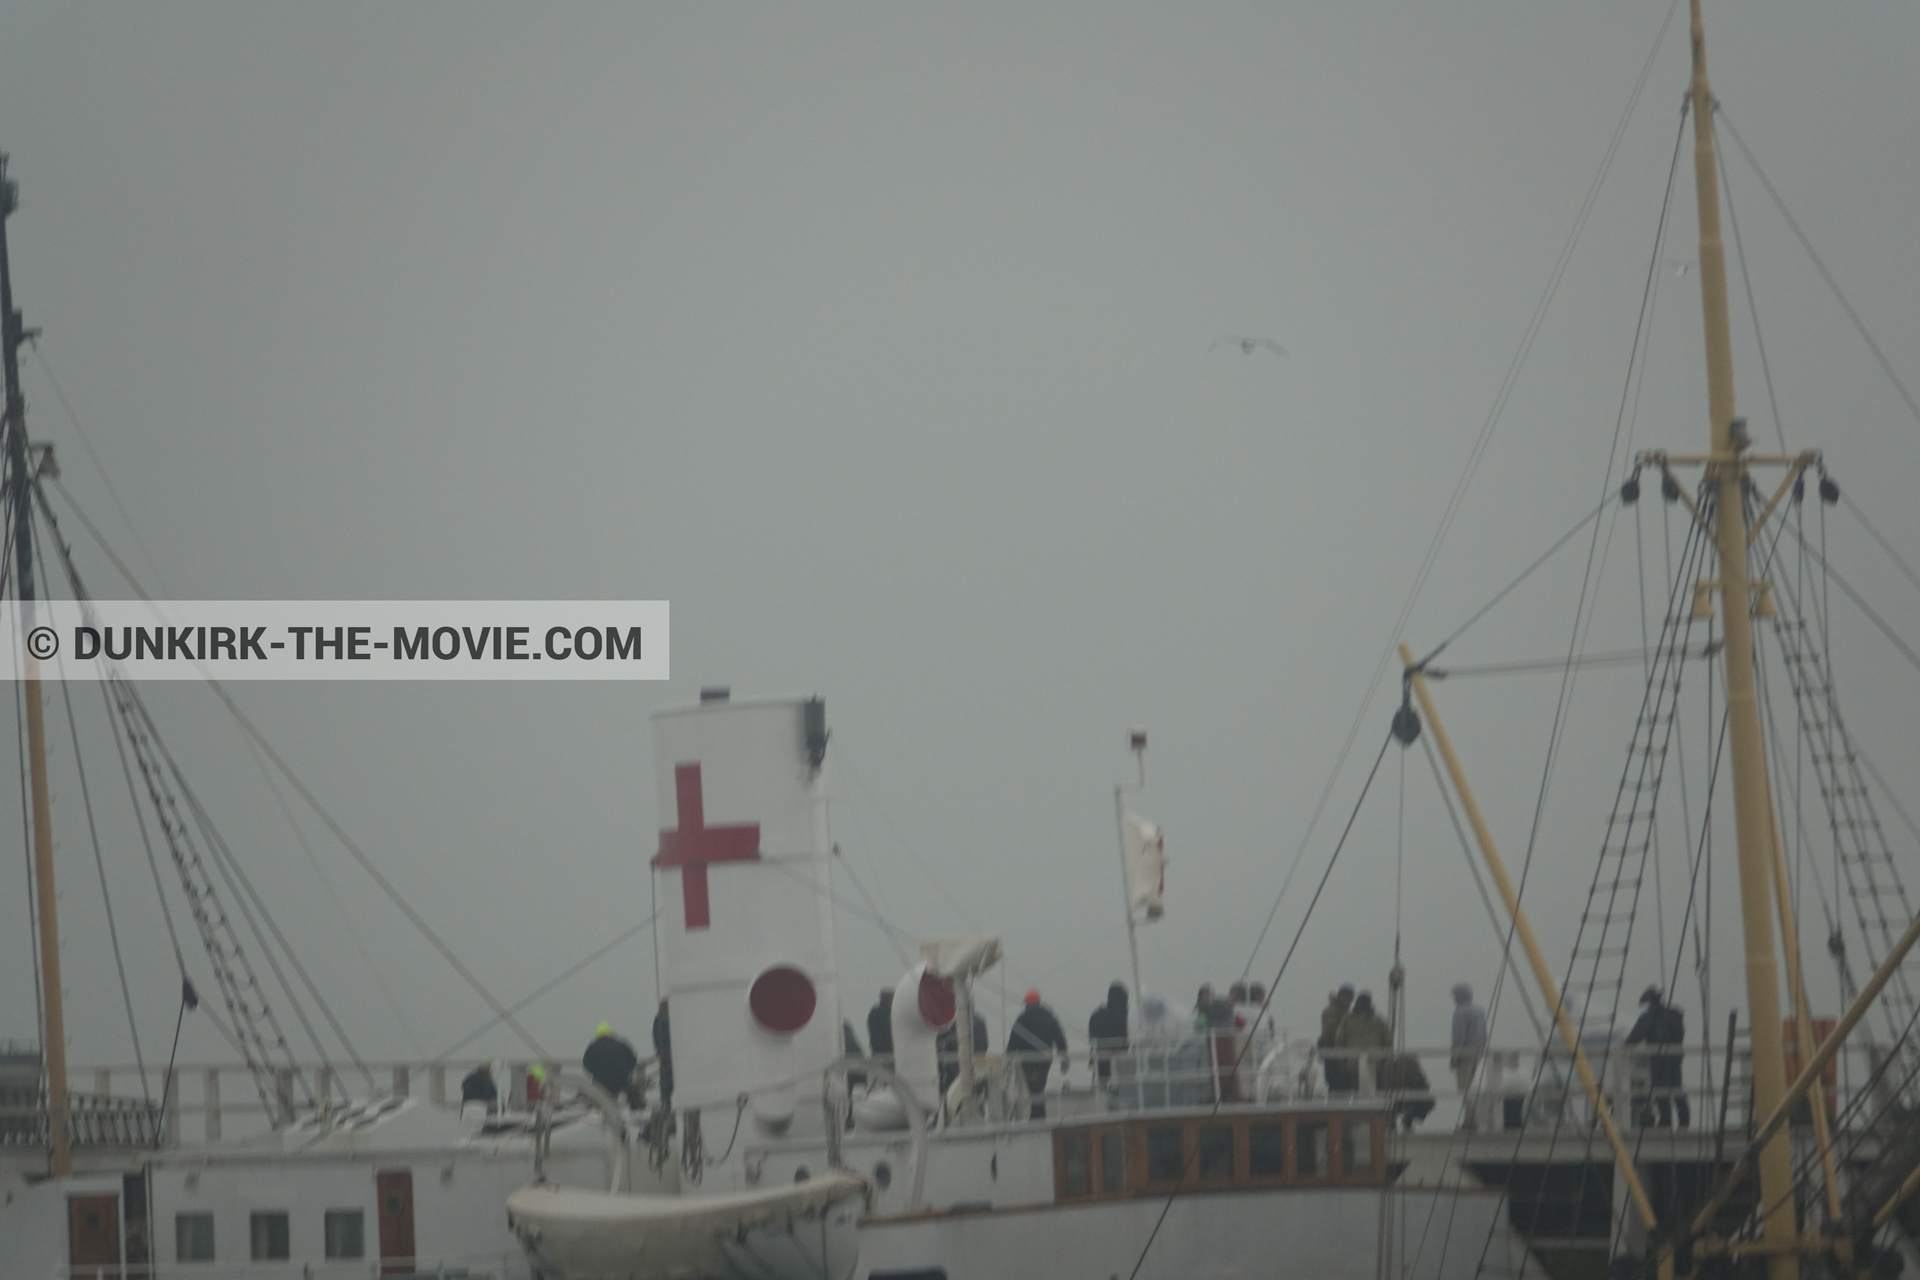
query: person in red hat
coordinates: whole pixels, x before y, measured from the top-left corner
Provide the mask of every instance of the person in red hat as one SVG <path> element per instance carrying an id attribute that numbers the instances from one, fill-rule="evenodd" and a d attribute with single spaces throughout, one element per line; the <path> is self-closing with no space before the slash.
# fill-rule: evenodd
<path id="1" fill-rule="evenodd" d="M 1029 989 L 1024 998 L 1024 1007 L 1013 1024 L 1008 1043 L 1008 1053 L 1017 1055 L 1031 1101 L 1030 1119 L 1045 1118 L 1045 1089 L 1055 1056 L 1061 1060 L 1064 1072 L 1067 1061 L 1068 1046 L 1064 1032 L 1056 1016 L 1043 1002 L 1037 989 Z"/>

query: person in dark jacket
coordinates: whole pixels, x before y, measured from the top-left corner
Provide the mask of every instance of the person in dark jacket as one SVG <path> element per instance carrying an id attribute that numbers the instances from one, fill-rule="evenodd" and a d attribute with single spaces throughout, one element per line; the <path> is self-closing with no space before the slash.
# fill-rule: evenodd
<path id="1" fill-rule="evenodd" d="M 597 1025 L 594 1037 L 583 1055 L 582 1065 L 588 1077 L 615 1099 L 625 1096 L 632 1106 L 642 1105 L 641 1095 L 633 1077 L 639 1059 L 630 1043 L 614 1033 L 610 1024 L 603 1021 Z"/>
<path id="2" fill-rule="evenodd" d="M 890 1065 L 893 1052 L 891 1017 L 894 992 L 890 987 L 881 991 L 877 1002 L 867 1014 L 868 1041 L 873 1057 L 886 1065 Z"/>
<path id="3" fill-rule="evenodd" d="M 843 1055 L 850 1060 L 863 1060 L 866 1055 L 851 1021 L 843 1019 Z M 849 1089 L 857 1089 L 863 1087 L 867 1082 L 868 1077 L 866 1071 L 849 1066 L 846 1072 L 846 1078 Z"/>
<path id="4" fill-rule="evenodd" d="M 1644 1126 L 1653 1124 L 1656 1107 L 1660 1127 L 1672 1127 L 1677 1109 L 1679 1128 L 1690 1127 L 1690 1107 L 1683 1090 L 1682 1047 L 1685 1041 L 1684 1015 L 1680 1010 L 1664 1003 L 1659 988 L 1650 985 L 1639 1000 L 1645 1008 L 1626 1038 L 1627 1045 L 1651 1045 L 1649 1082 L 1653 1096 L 1652 1106 L 1646 1094 L 1633 1098 L 1633 1110 L 1637 1122 Z"/>
<path id="5" fill-rule="evenodd" d="M 652 1038 L 658 1063 L 659 1085 L 662 1109 L 670 1112 L 674 1085 L 674 1080 L 671 1050 L 668 1000 L 662 999 L 652 1026 Z"/>
<path id="6" fill-rule="evenodd" d="M 1337 1038 L 1339 1027 L 1351 1009 L 1355 999 L 1355 989 L 1350 985 L 1344 985 L 1330 994 L 1328 1003 L 1321 1015 L 1321 1033 L 1318 1044 L 1321 1049 L 1338 1049 Z M 1329 1093 L 1346 1093 L 1358 1089 L 1358 1068 L 1352 1061 L 1345 1059 L 1323 1058 L 1323 1069 Z"/>
<path id="7" fill-rule="evenodd" d="M 1030 989 L 1025 995 L 1023 1008 L 1013 1024 L 1008 1043 L 1008 1053 L 1021 1055 L 1021 1070 L 1031 1100 L 1030 1119 L 1045 1118 L 1044 1093 L 1055 1056 L 1065 1063 L 1068 1047 L 1064 1032 L 1052 1011 L 1043 1004 L 1038 989 Z"/>
<path id="8" fill-rule="evenodd" d="M 939 1083 L 940 1095 L 943 1100 L 948 1090 L 959 1075 L 957 1019 L 936 1034 L 936 1051 L 939 1062 Z M 990 1044 L 985 1018 L 976 1010 L 973 1015 L 973 1051 L 976 1057 L 987 1052 Z"/>
<path id="9" fill-rule="evenodd" d="M 482 1102 L 490 1115 L 498 1108 L 498 1090 L 492 1074 L 492 1057 L 483 1057 L 479 1064 L 462 1080 L 461 1089 L 462 1106 L 469 1102 Z"/>
<path id="10" fill-rule="evenodd" d="M 1098 1081 L 1104 1085 L 1110 1077 L 1113 1058 L 1124 1053 L 1128 1047 L 1128 994 L 1125 986 L 1117 981 L 1110 985 L 1106 1003 L 1095 1010 L 1089 1019 L 1088 1030 L 1093 1067 Z"/>
<path id="11" fill-rule="evenodd" d="M 1195 1003 L 1191 1029 L 1197 1034 L 1206 1032 L 1210 1025 L 1212 1006 L 1215 1000 L 1213 989 L 1210 984 L 1203 984 L 1198 990 Z"/>

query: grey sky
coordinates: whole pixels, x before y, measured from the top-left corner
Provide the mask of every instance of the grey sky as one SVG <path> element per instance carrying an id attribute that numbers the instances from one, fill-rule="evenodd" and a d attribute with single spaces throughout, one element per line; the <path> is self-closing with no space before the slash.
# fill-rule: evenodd
<path id="1" fill-rule="evenodd" d="M 1239 973 L 1667 6 L 1664 0 L 1608 5 L 625 7 L 13 7 L 0 48 L 0 134 L 25 200 L 11 227 L 17 298 L 159 568 L 153 578 L 34 358 L 25 361 L 32 430 L 59 445 L 70 489 L 142 571 L 176 597 L 641 597 L 673 602 L 670 686 L 245 686 L 237 696 L 345 823 L 502 997 L 516 998 L 645 914 L 656 828 L 645 714 L 706 684 L 823 695 L 835 733 L 834 835 L 885 913 L 911 932 L 999 931 L 1014 991 L 1036 982 L 1075 1030 L 1125 963 L 1110 802 L 1132 723 L 1152 731 L 1144 811 L 1168 829 L 1168 917 L 1142 934 L 1146 981 L 1185 1007 L 1197 982 Z M 1720 98 L 1908 384 L 1920 386 L 1920 255 L 1914 254 L 1920 18 L 1909 5 L 1711 4 L 1709 58 Z M 1604 471 L 1687 70 L 1684 12 L 1667 37 L 1590 223 L 1407 635 L 1420 648 L 1460 622 L 1620 478 Z M 304 813 L 301 824 L 406 1018 L 390 1010 L 232 726 L 204 692 L 164 687 L 150 698 L 192 775 L 366 1053 L 437 1052 L 486 1014 Z M 1919 429 L 1736 154 L 1732 186 L 1789 443 L 1824 447 L 1840 482 L 1911 560 L 1920 554 Z M 1403 935 L 1418 1042 L 1440 1038 L 1453 981 L 1491 982 L 1495 951 L 1419 754 L 1408 757 Z M 1592 867 L 1640 685 L 1628 669 L 1584 676 L 1529 895 L 1559 964 Z M 1397 756 L 1391 756 L 1280 997 L 1281 1022 L 1304 1028 L 1335 981 L 1383 987 L 1394 941 Z M 1442 684 L 1438 694 L 1510 857 L 1523 853 L 1557 681 Z M 76 689 L 148 1054 L 164 1053 L 175 1003 L 171 967 L 92 691 Z M 72 768 L 57 777 L 75 1060 L 129 1057 Z M 1665 273 L 1632 447 L 1705 442 L 1697 278 Z M 1911 789 L 1915 673 L 1847 606 L 1834 634 L 1855 729 L 1897 785 Z M 655 987 L 644 941 L 600 964 L 526 1017 L 552 1049 L 571 1054 L 603 1016 L 641 1036 Z M 1460 663 L 1563 651 L 1585 539 L 1451 652 Z M 1270 977 L 1392 709 L 1385 685 L 1255 970 Z M 0 1039 L 34 1027 L 21 858 L 1 859 Z M 1920 601 L 1849 517 L 1831 515 L 1835 558 L 1912 635 Z M 1640 637 L 1630 519 L 1613 528 L 1593 649 L 1630 648 Z M 857 1018 L 898 965 L 873 927 L 840 916 L 847 1013 Z M 1736 286 L 1740 400 L 1764 443 L 1776 435 Z M 1667 256 L 1695 257 L 1690 148 L 1682 157 Z M 1273 336 L 1290 358 L 1207 349 L 1237 333 Z M 117 593 L 105 558 L 72 528 L 96 592 Z M 1641 509 L 1648 565 L 1659 566 L 1662 506 Z M 1685 886 L 1669 855 L 1669 946 Z M 1714 932 L 1738 933 L 1724 873 Z M 1715 1015 L 1745 996 L 1723 964 Z M 215 1052 L 202 1027 L 182 1056 Z"/>

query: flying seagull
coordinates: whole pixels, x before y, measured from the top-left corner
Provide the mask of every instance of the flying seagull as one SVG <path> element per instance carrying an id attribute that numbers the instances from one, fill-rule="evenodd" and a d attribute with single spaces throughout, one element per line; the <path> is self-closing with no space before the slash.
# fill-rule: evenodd
<path id="1" fill-rule="evenodd" d="M 1258 349 L 1264 348 L 1284 358 L 1287 354 L 1286 350 L 1270 338 L 1253 336 L 1237 336 L 1231 335 L 1218 338 L 1209 345 L 1209 352 L 1227 346 L 1237 346 L 1243 354 L 1251 354 Z"/>

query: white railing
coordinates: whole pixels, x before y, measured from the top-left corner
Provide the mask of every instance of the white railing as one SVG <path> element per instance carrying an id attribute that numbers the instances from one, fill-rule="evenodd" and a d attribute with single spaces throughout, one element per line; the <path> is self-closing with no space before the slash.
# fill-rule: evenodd
<path id="1" fill-rule="evenodd" d="M 1397 1053 L 1320 1049 L 1307 1040 L 1279 1038 L 1243 1051 L 1235 1032 L 1191 1034 L 1177 1041 L 1091 1055 L 1083 1049 L 1053 1061 L 1043 1102 L 1047 1116 L 1104 1111 L 1285 1103 L 1435 1104 L 1429 1123 L 1456 1123 L 1470 1101 L 1478 1127 L 1511 1129 L 1587 1123 L 1592 1110 L 1570 1060 L 1557 1044 L 1543 1057 L 1540 1045 L 1486 1050 L 1463 1096 L 1447 1047 L 1421 1047 Z M 415 1098 L 440 1110 L 459 1111 L 461 1081 L 477 1062 L 388 1061 L 368 1064 L 372 1085 L 355 1067 L 305 1066 L 276 1071 L 267 1104 L 244 1064 L 196 1064 L 177 1067 L 163 1082 L 149 1072 L 149 1087 L 157 1086 L 162 1144 L 218 1142 L 265 1132 L 276 1119 L 310 1124 L 354 1104 L 392 1097 Z M 1726 1045 L 1681 1050 L 1683 1086 L 1665 1091 L 1651 1088 L 1647 1047 L 1596 1041 L 1586 1047 L 1612 1111 L 1622 1128 L 1658 1127 L 1662 1101 L 1676 1114 L 1684 1097 L 1692 1128 L 1712 1130 L 1721 1124 Z M 127 1099 L 139 1110 L 139 1074 L 131 1065 L 76 1069 L 69 1080 L 90 1085 L 90 1097 Z M 1860 1044 L 1842 1050 L 1831 1111 L 1843 1114 L 1872 1076 L 1872 1048 Z M 976 1054 L 976 1080 L 1001 1080 L 1009 1097 L 1025 1090 L 1011 1078 L 1049 1054 Z M 493 1069 L 502 1112 L 526 1116 L 528 1060 L 502 1060 Z M 1743 1041 L 1735 1057 L 1725 1115 L 1729 1130 L 1746 1130 L 1750 1073 Z M 13 1131 L 34 1144 L 44 1142 L 44 1118 L 33 1105 L 0 1105 L 0 1136 Z M 585 1078 L 577 1064 L 544 1063 L 549 1084 L 567 1084 Z M 649 1108 L 658 1102 L 656 1060 L 644 1059 L 640 1068 Z M 870 1060 L 849 1057 L 834 1066 L 833 1078 L 859 1077 Z M 957 1054 L 942 1055 L 943 1075 L 958 1076 Z M 1861 1116 L 1877 1114 L 1883 1097 L 1865 1100 Z M 1097 1065 L 1106 1062 L 1107 1080 L 1097 1084 Z M 1015 1119 L 1015 1103 L 1003 1098 L 1005 1115 Z"/>
<path id="2" fill-rule="evenodd" d="M 254 1073 L 242 1063 L 177 1065 L 170 1073 L 148 1070 L 147 1088 L 155 1091 L 153 1129 L 162 1145 L 223 1141 L 252 1136 L 293 1123 L 312 1124 L 364 1104 L 391 1098 L 415 1098 L 439 1110 L 461 1112 L 461 1082 L 479 1063 L 471 1059 L 463 1062 L 384 1061 L 367 1063 L 364 1075 L 359 1067 L 334 1064 L 276 1068 L 270 1073 L 266 1101 Z M 128 1065 L 77 1068 L 69 1074 L 70 1082 L 90 1082 L 92 1100 L 145 1113 L 138 1068 Z M 45 1118 L 36 1093 L 33 1099 L 0 1099 L 0 1124 L 0 1147 L 16 1130 L 24 1145 L 45 1144 Z M 495 1062 L 493 1073 L 501 1112 L 527 1115 L 529 1059 Z M 549 1087 L 585 1079 L 578 1065 L 541 1062 Z M 651 1084 L 656 1075 L 654 1058 L 641 1060 L 642 1078 Z M 102 1146 L 110 1135 L 98 1125 Z M 128 1140 L 128 1146 L 153 1144 Z"/>
<path id="3" fill-rule="evenodd" d="M 174 1262 L 78 1265 L 63 1266 L 47 1274 L 52 1280 L 135 1280 L 139 1277 L 190 1275 L 196 1280 L 376 1280 L 435 1276 L 441 1280 L 499 1280 L 528 1273 L 525 1259 L 516 1252 L 486 1252 L 382 1259 L 378 1256 L 318 1261 Z"/>
<path id="4" fill-rule="evenodd" d="M 1312 1104 L 1385 1106 L 1450 1125 L 1469 1116 L 1482 1129 L 1539 1129 L 1589 1125 L 1593 1107 L 1563 1047 L 1491 1048 L 1480 1053 L 1463 1091 L 1450 1047 L 1422 1047 L 1397 1052 L 1323 1049 L 1301 1039 L 1245 1048 L 1232 1031 L 1191 1035 L 1175 1043 L 1072 1057 L 1067 1071 L 1054 1070 L 1048 1077 L 1046 1116 L 1222 1105 Z M 1744 1040 L 1736 1046 L 1729 1083 L 1726 1045 L 1679 1048 L 1680 1085 L 1654 1088 L 1651 1049 L 1596 1040 L 1584 1046 L 1609 1110 L 1623 1130 L 1688 1127 L 1711 1131 L 1722 1125 L 1736 1134 L 1749 1128 L 1750 1062 Z M 1856 1100 L 1862 1102 L 1849 1127 L 1858 1129 L 1881 1110 L 1890 1081 L 1874 1083 L 1872 1098 L 1858 1098 L 1873 1076 L 1874 1052 L 1865 1045 L 1845 1048 L 1836 1064 L 1830 1114 L 1843 1117 Z M 989 1080 L 1049 1054 L 978 1055 L 977 1076 Z M 942 1055 L 943 1079 L 957 1074 L 957 1055 Z M 1101 1062 L 1108 1067 L 1104 1083 L 1096 1075 Z"/>

